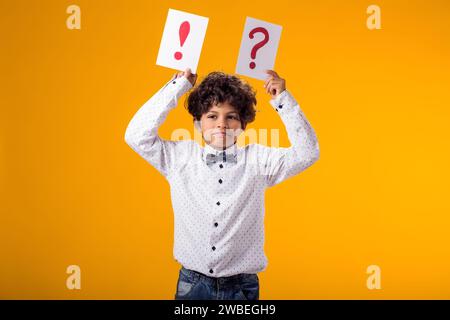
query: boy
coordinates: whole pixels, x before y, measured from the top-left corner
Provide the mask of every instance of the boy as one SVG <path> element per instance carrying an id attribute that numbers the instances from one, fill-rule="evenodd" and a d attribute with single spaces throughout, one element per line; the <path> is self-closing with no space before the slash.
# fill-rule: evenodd
<path id="1" fill-rule="evenodd" d="M 189 95 L 186 107 L 194 119 L 195 128 L 199 129 L 206 144 L 204 148 L 193 140 L 172 141 L 160 138 L 157 132 L 170 110 L 177 106 L 178 99 L 195 85 L 197 76 L 188 69 L 178 73 L 141 107 L 130 122 L 125 134 L 125 140 L 131 148 L 157 169 L 169 181 L 174 215 L 174 257 L 181 265 L 174 299 L 242 299 L 259 300 L 259 280 L 257 273 L 266 269 L 267 261 L 264 251 L 264 197 L 265 189 L 299 173 L 313 164 L 319 157 L 319 149 L 316 135 L 296 101 L 286 89 L 284 80 L 275 71 L 267 70 L 268 76 L 264 86 L 272 98 L 270 103 L 279 115 L 286 127 L 291 146 L 287 148 L 276 148 L 253 143 L 240 148 L 236 143 L 238 136 L 255 117 L 256 94 L 249 85 L 237 77 L 220 72 L 212 72 Z"/>

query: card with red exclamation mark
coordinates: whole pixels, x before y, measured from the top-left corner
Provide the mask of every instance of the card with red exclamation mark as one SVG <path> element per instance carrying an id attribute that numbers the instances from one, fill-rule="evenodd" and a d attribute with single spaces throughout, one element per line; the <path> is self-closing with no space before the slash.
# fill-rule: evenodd
<path id="1" fill-rule="evenodd" d="M 169 9 L 167 18 L 161 41 L 156 64 L 162 66 L 178 70 L 183 71 L 187 68 L 191 69 L 194 74 L 196 72 L 208 23 L 208 18 L 193 14 L 172 9 Z"/>

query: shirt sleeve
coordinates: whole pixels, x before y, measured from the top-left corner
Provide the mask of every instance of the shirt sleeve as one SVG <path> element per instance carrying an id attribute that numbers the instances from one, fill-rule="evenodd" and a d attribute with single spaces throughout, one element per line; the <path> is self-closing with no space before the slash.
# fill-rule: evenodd
<path id="1" fill-rule="evenodd" d="M 193 86 L 185 76 L 178 78 L 175 76 L 168 82 L 143 105 L 136 113 L 128 124 L 125 134 L 125 142 L 136 152 L 160 172 L 166 179 L 174 167 L 177 153 L 185 141 L 174 141 L 162 139 L 158 134 L 158 130 L 171 110 L 177 106 L 179 98 Z"/>
<path id="2" fill-rule="evenodd" d="M 273 186 L 289 178 L 298 174 L 310 166 L 319 159 L 319 147 L 317 138 L 314 129 L 312 128 L 305 115 L 296 101 L 289 91 L 285 90 L 269 102 L 281 118 L 285 126 L 291 146 L 287 148 L 268 147 L 263 146 L 262 158 L 264 163 L 261 167 L 266 178 L 267 186 Z"/>

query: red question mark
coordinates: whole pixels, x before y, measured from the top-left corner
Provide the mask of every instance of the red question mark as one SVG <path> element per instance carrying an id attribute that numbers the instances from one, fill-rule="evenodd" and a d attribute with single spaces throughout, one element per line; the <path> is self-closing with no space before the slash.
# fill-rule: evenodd
<path id="1" fill-rule="evenodd" d="M 259 32 L 264 34 L 264 39 L 256 44 L 252 49 L 251 52 L 251 58 L 254 59 L 256 58 L 256 54 L 258 50 L 266 44 L 269 40 L 269 34 L 267 30 L 265 28 L 261 27 L 257 27 L 253 29 L 252 29 L 249 34 L 250 39 L 254 39 L 254 34 Z M 257 66 L 256 65 L 254 61 L 250 62 L 249 66 L 252 70 L 253 69 Z"/>
<path id="2" fill-rule="evenodd" d="M 190 31 L 190 25 L 188 21 L 184 21 L 180 26 L 179 30 L 180 44 L 181 48 L 183 46 L 186 39 Z M 182 53 L 177 51 L 174 55 L 175 59 L 178 60 L 182 59 L 183 55 Z"/>

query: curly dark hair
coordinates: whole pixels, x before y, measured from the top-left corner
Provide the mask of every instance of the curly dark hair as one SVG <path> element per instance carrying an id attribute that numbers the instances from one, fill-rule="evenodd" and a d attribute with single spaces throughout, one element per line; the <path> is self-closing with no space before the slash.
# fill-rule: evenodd
<path id="1" fill-rule="evenodd" d="M 185 106 L 188 110 L 195 120 L 200 120 L 201 116 L 207 112 L 215 104 L 227 102 L 235 108 L 239 115 L 243 130 L 249 122 L 254 122 L 256 111 L 254 107 L 257 102 L 256 97 L 256 93 L 250 85 L 234 75 L 230 75 L 219 71 L 215 71 L 209 73 L 196 88 L 192 90 L 185 102 Z"/>

